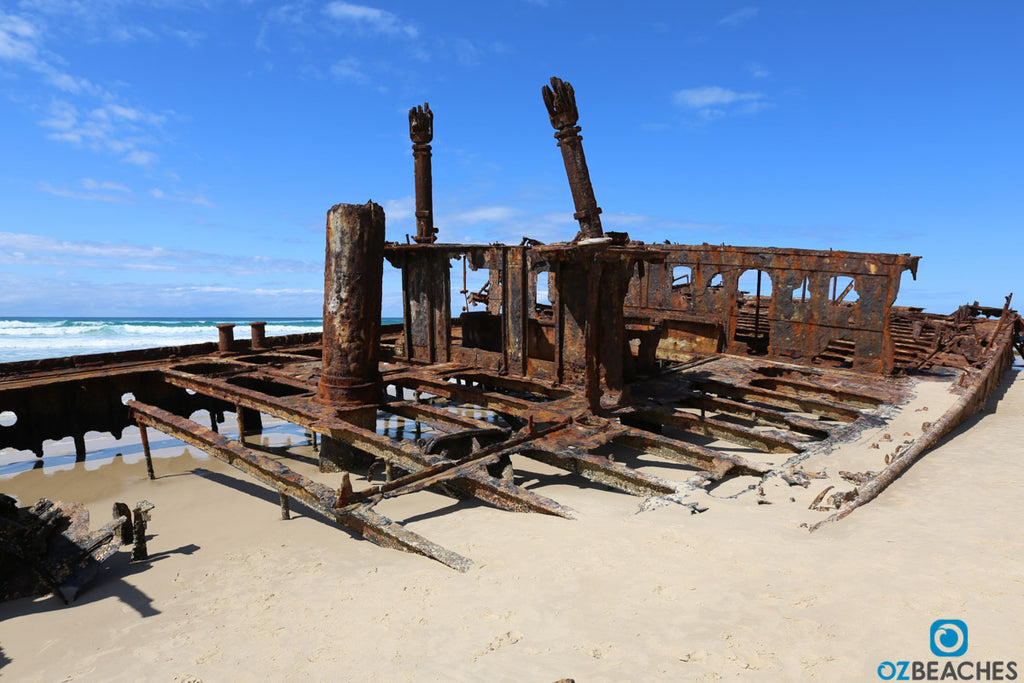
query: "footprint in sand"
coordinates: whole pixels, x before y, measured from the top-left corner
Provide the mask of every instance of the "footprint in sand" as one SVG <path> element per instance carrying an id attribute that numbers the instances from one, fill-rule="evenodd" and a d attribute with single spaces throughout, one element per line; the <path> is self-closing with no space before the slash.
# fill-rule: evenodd
<path id="1" fill-rule="evenodd" d="M 510 631 L 496 637 L 482 650 L 475 654 L 474 659 L 498 650 L 507 645 L 513 645 L 521 641 L 524 635 L 518 631 Z"/>

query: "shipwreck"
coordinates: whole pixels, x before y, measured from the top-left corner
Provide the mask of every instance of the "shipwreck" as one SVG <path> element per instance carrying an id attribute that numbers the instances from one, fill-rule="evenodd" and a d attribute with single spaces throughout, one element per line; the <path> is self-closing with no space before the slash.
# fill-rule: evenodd
<path id="1" fill-rule="evenodd" d="M 338 204 L 327 212 L 323 333 L 267 338 L 263 323 L 253 321 L 251 340 L 235 341 L 231 325 L 221 325 L 219 340 L 207 344 L 0 364 L 0 445 L 43 455 L 43 441 L 71 436 L 82 459 L 89 430 L 114 434 L 137 424 L 153 477 L 147 430 L 158 430 L 223 460 L 279 492 L 283 516 L 293 500 L 383 546 L 419 553 L 465 572 L 472 560 L 421 536 L 374 509 L 382 500 L 431 488 L 451 496 L 475 498 L 505 510 L 571 517 L 573 511 L 535 489 L 517 484 L 516 461 L 536 460 L 634 496 L 705 509 L 701 496 L 737 476 L 753 481 L 746 494 L 761 503 L 766 482 L 808 493 L 820 524 L 843 517 L 872 498 L 986 400 L 1021 348 L 1022 320 L 1010 306 L 964 305 L 948 316 L 895 305 L 903 273 L 916 274 L 920 257 L 900 254 L 637 242 L 624 233 L 604 229 L 583 150 L 575 94 L 570 84 L 553 78 L 542 95 L 568 177 L 580 233 L 564 242 L 544 244 L 525 236 L 521 244 L 445 244 L 433 222 L 431 174 L 432 112 L 427 104 L 409 111 L 416 188 L 416 234 L 404 243 L 385 242 L 385 213 L 378 204 Z M 841 461 L 818 472 L 803 466 L 810 454 L 826 454 L 867 426 L 883 424 L 921 381 L 944 381 L 957 398 L 872 470 L 843 472 Z M 319 478 L 303 475 L 258 445 L 264 415 L 308 429 L 318 450 Z M 382 278 L 385 261 L 402 272 L 403 324 L 381 325 Z M 416 425 L 411 439 L 383 432 L 378 422 L 394 415 Z M 648 472 L 629 452 L 673 464 L 674 479 Z M 483 286 L 472 292 L 465 275 L 473 270 L 487 275 Z M 464 296 L 464 311 L 453 317 L 453 297 Z M 233 413 L 238 431 L 220 428 Z M 741 290 L 744 273 L 756 286 Z M 205 410 L 209 424 L 192 419 Z"/>

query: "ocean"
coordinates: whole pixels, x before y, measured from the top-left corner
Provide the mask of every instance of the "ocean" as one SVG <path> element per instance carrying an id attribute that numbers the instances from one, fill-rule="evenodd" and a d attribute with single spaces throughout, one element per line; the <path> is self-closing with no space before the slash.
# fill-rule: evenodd
<path id="1" fill-rule="evenodd" d="M 250 335 L 249 319 L 211 318 L 150 318 L 144 317 L 116 318 L 9 317 L 0 319 L 0 363 L 27 360 L 209 342 L 216 342 L 218 338 L 217 323 L 235 323 L 234 335 L 236 339 L 248 339 Z M 278 318 L 267 320 L 266 333 L 267 337 L 322 331 L 321 318 Z"/>
<path id="2" fill-rule="evenodd" d="M 235 323 L 235 339 L 250 339 L 250 319 L 210 317 L 182 318 L 134 317 L 124 318 L 0 317 L 0 363 L 48 358 L 210 342 L 218 340 L 217 323 Z M 97 435 L 89 434 L 87 463 L 78 462 L 71 437 L 45 444 L 45 458 L 37 459 L 31 452 L 0 448 L 0 481 L 30 469 L 44 468 L 46 472 L 77 468 L 90 469 L 117 459 L 133 464 L 142 457 L 141 444 L 131 439 L 116 441 L 108 435 L 96 441 Z M 265 318 L 267 337 L 322 331 L 322 318 Z M 306 438 L 302 429 L 286 423 L 270 423 L 264 430 L 264 438 L 276 438 L 285 443 L 301 442 Z M 172 438 L 155 436 L 154 450 L 165 449 L 178 443 Z M 382 323 L 400 323 L 402 318 L 383 318 Z M 5 425 L 7 414 L 0 412 L 0 428 Z M 229 433 L 234 426 L 227 423 L 224 427 Z M 173 449 L 164 453 L 179 453 Z"/>

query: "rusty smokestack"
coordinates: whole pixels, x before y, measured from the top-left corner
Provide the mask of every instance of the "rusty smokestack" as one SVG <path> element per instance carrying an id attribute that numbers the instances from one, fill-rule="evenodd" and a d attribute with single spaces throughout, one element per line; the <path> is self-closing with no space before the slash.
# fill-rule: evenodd
<path id="1" fill-rule="evenodd" d="M 432 195 L 431 143 L 433 135 L 433 115 L 427 102 L 423 105 L 411 108 L 409 112 L 409 121 L 410 137 L 413 143 L 417 234 L 414 238 L 418 244 L 435 243 L 437 231 L 433 224 Z"/>
<path id="2" fill-rule="evenodd" d="M 325 283 L 323 323 L 323 370 L 317 394 L 321 401 L 342 404 L 377 404 L 381 389 L 381 378 L 378 368 L 379 355 L 385 216 L 382 207 L 372 202 L 363 205 L 339 204 L 328 210 L 326 229 Z"/>
<path id="3" fill-rule="evenodd" d="M 574 218 L 579 222 L 581 229 L 578 239 L 600 239 L 603 235 L 600 217 L 601 210 L 597 205 L 583 149 L 580 133 L 581 127 L 577 125 L 578 115 L 574 92 L 572 85 L 552 76 L 550 87 L 546 86 L 542 87 L 542 94 L 552 125 L 556 130 L 555 137 L 561 150 L 576 211 Z"/>

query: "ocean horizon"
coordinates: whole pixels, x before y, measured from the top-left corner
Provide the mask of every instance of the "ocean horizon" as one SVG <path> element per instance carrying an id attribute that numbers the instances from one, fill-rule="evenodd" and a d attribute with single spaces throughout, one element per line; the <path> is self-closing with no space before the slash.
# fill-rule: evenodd
<path id="1" fill-rule="evenodd" d="M 218 341 L 217 323 L 235 323 L 235 339 L 250 339 L 249 322 L 257 319 L 207 316 L 195 317 L 47 317 L 14 316 L 0 318 L 0 363 L 182 345 Z M 284 318 L 264 318 L 267 337 L 322 331 L 322 317 L 288 317 Z M 401 323 L 401 318 L 383 317 L 382 323 Z"/>

